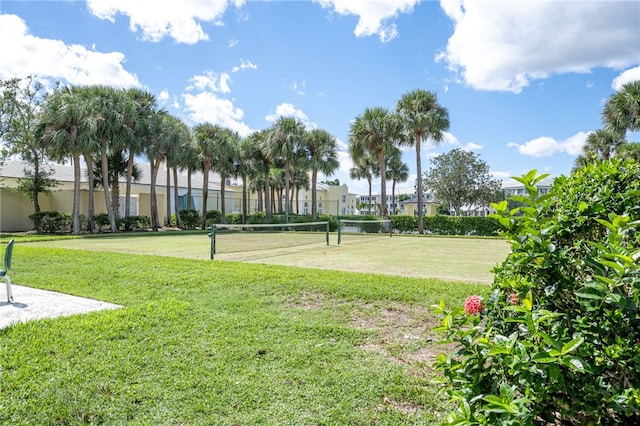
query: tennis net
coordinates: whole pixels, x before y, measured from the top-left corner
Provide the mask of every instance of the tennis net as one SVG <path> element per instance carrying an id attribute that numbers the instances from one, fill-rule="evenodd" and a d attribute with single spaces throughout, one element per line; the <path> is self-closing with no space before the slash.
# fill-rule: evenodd
<path id="1" fill-rule="evenodd" d="M 218 253 L 246 252 L 264 250 L 274 250 L 312 244 L 324 244 L 329 245 L 329 221 L 313 222 L 278 224 L 218 224 L 212 225 L 209 235 L 211 239 L 211 260 Z"/>
<path id="2" fill-rule="evenodd" d="M 344 219 L 338 219 L 338 244 L 341 244 L 344 236 L 344 234 L 358 234 L 371 236 L 376 235 L 387 235 L 392 236 L 393 228 L 392 221 L 388 219 L 370 220 Z"/>

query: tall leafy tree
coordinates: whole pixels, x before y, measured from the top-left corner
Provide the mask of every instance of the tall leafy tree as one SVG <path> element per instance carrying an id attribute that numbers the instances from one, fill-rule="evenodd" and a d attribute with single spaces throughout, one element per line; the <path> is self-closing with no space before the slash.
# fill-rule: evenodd
<path id="1" fill-rule="evenodd" d="M 397 113 L 402 117 L 405 132 L 408 137 L 407 142 L 415 146 L 416 154 L 417 187 L 418 207 L 418 230 L 420 234 L 424 233 L 423 191 L 421 156 L 421 143 L 429 139 L 438 145 L 443 139 L 443 134 L 449 127 L 448 111 L 437 102 L 437 95 L 432 92 L 418 89 L 404 94 L 397 103 L 396 108 Z"/>
<path id="2" fill-rule="evenodd" d="M 44 98 L 44 88 L 32 75 L 23 79 L 15 78 L 0 82 L 0 137 L 5 143 L 4 148 L 0 153 L 0 159 L 5 159 L 11 156 L 17 156 L 28 165 L 24 169 L 25 176 L 18 180 L 18 190 L 28 199 L 32 201 L 35 213 L 40 213 L 39 194 L 48 193 L 59 183 L 51 177 L 53 172 L 46 165 L 47 158 L 45 146 L 37 135 L 38 123 L 38 117 Z"/>
<path id="3" fill-rule="evenodd" d="M 269 145 L 268 152 L 271 157 L 283 161 L 285 174 L 284 182 L 285 200 L 285 223 L 289 222 L 290 204 L 289 192 L 291 180 L 291 165 L 294 157 L 301 148 L 305 133 L 305 128 L 303 123 L 299 120 L 292 117 L 279 117 L 272 126 L 269 137 Z"/>
<path id="4" fill-rule="evenodd" d="M 381 179 L 381 193 L 382 199 L 381 214 L 384 219 L 388 217 L 386 189 L 386 158 L 395 155 L 399 152 L 399 146 L 402 142 L 402 131 L 400 120 L 383 107 L 366 108 L 364 113 L 354 119 L 350 127 L 349 138 L 349 151 L 355 163 L 358 158 L 372 156 L 377 159 Z"/>
<path id="5" fill-rule="evenodd" d="M 448 207 L 449 210 L 453 209 L 456 215 L 459 215 L 463 206 L 471 207 L 475 205 L 488 206 L 490 202 L 498 202 L 501 196 L 500 191 L 501 186 L 500 182 L 491 176 L 488 164 L 476 154 L 460 149 L 454 149 L 431 160 L 432 168 L 425 173 L 424 180 L 426 184 L 433 192 L 438 201 Z"/>
<path id="6" fill-rule="evenodd" d="M 309 131 L 304 139 L 304 147 L 311 171 L 312 210 L 312 217 L 315 221 L 317 217 L 317 187 L 318 171 L 322 172 L 326 176 L 330 176 L 338 169 L 340 164 L 338 160 L 337 149 L 337 140 L 327 131 L 320 129 L 314 129 Z"/>

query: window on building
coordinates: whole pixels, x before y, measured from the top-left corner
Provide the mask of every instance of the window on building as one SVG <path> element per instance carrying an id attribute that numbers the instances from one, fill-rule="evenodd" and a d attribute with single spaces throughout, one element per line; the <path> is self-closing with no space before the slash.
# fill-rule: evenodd
<path id="1" fill-rule="evenodd" d="M 344 204 L 347 200 L 347 196 L 346 195 L 342 195 L 342 201 Z"/>

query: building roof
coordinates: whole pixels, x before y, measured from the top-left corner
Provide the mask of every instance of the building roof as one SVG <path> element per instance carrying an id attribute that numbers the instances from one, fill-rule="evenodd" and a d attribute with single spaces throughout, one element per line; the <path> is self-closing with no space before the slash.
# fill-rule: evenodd
<path id="1" fill-rule="evenodd" d="M 502 187 L 503 189 L 518 188 L 524 188 L 523 184 L 513 179 L 510 179 L 506 181 L 503 181 Z M 543 179 L 535 186 L 540 187 L 551 187 L 555 178 L 547 177 Z"/>
<path id="2" fill-rule="evenodd" d="M 29 168 L 29 163 L 17 160 L 9 160 L 0 165 L 0 177 L 13 178 L 21 178 L 25 177 L 24 170 Z M 53 178 L 61 182 L 74 182 L 74 173 L 73 166 L 69 164 L 48 163 L 47 167 L 53 170 Z M 141 170 L 141 179 L 134 184 L 143 185 L 150 185 L 151 179 L 151 174 L 149 164 L 145 162 L 136 162 L 136 166 Z M 193 189 L 202 189 L 204 174 L 201 172 L 192 172 L 191 184 Z M 210 172 L 208 186 L 210 190 L 220 190 L 220 178 L 218 174 Z M 166 184 L 166 167 L 160 167 L 156 181 L 157 186 Z M 178 186 L 182 188 L 186 188 L 188 184 L 187 173 L 178 171 Z M 87 170 L 83 162 L 81 166 L 81 182 L 87 183 Z M 227 186 L 224 191 L 235 191 Z M 123 184 L 127 179 L 121 178 L 120 180 Z"/>

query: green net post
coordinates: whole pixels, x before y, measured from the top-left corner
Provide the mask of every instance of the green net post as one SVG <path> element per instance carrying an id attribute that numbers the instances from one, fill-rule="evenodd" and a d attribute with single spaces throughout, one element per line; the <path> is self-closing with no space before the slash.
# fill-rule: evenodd
<path id="1" fill-rule="evenodd" d="M 342 228 L 341 221 L 338 217 L 338 245 L 342 244 L 341 243 L 341 230 Z"/>
<path id="2" fill-rule="evenodd" d="M 213 260 L 214 258 L 216 247 L 215 248 L 216 239 L 215 241 L 216 228 L 215 224 L 211 226 L 211 232 L 207 235 L 209 236 L 211 240 L 210 253 L 210 259 Z"/>

